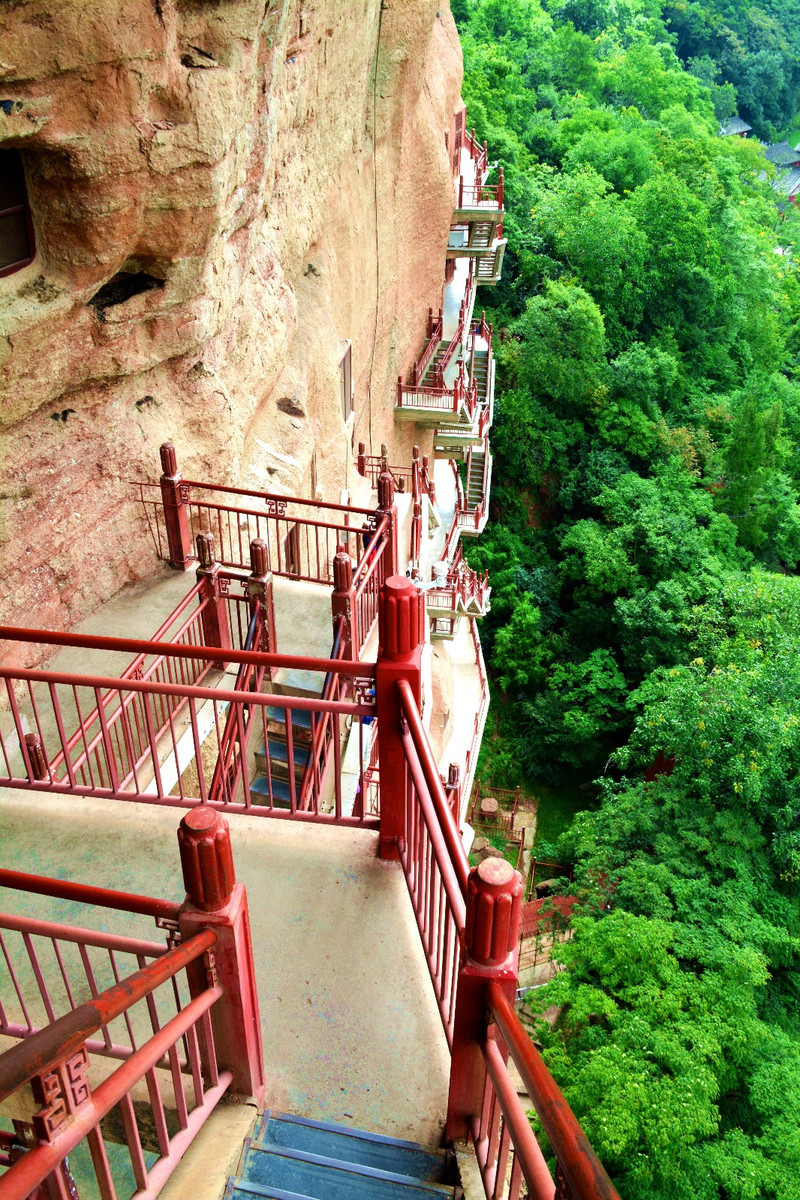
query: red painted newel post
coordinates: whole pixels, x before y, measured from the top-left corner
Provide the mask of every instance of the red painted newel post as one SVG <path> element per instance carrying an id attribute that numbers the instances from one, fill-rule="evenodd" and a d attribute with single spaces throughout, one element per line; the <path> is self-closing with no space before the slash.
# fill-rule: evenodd
<path id="1" fill-rule="evenodd" d="M 199 564 L 196 573 L 197 581 L 202 584 L 200 598 L 206 602 L 201 615 L 204 645 L 222 648 L 231 648 L 231 642 L 226 599 L 227 595 L 227 580 L 223 581 L 220 577 L 220 565 L 215 560 L 214 538 L 211 533 L 201 532 L 196 537 L 197 556 Z"/>
<path id="2" fill-rule="evenodd" d="M 376 667 L 376 697 L 381 798 L 380 807 L 380 856 L 386 859 L 398 859 L 398 843 L 404 837 L 405 819 L 405 757 L 401 739 L 401 711 L 398 696 L 397 682 L 403 678 L 409 682 L 417 704 L 421 707 L 421 669 L 420 610 L 424 597 L 406 576 L 394 576 L 386 580 L 379 597 L 379 646 Z"/>
<path id="3" fill-rule="evenodd" d="M 354 603 L 353 570 L 353 563 L 345 545 L 339 545 L 333 560 L 333 580 L 334 586 L 331 599 L 332 615 L 334 638 L 339 626 L 339 622 L 343 621 L 342 629 L 343 657 L 347 659 L 357 657 L 360 649 L 358 644 L 357 613 Z"/>
<path id="4" fill-rule="evenodd" d="M 202 929 L 212 928 L 218 937 L 211 956 L 190 965 L 189 972 L 190 989 L 193 997 L 205 990 L 212 979 L 224 993 L 210 1011 L 218 1064 L 233 1073 L 233 1089 L 239 1094 L 262 1102 L 265 1086 L 262 1043 L 246 890 L 235 878 L 228 822 L 215 810 L 201 806 L 190 811 L 181 821 L 178 836 L 183 877 L 187 895 L 179 917 L 180 932 L 184 941 Z"/>
<path id="5" fill-rule="evenodd" d="M 388 468 L 386 455 L 382 453 L 382 468 L 377 483 L 378 503 L 376 514 L 376 527 L 383 517 L 387 517 L 388 529 L 388 543 L 384 552 L 385 558 L 385 574 L 387 579 L 400 571 L 400 565 L 398 551 L 398 529 L 397 510 L 394 501 L 395 486 L 393 477 Z M 386 447 L 382 446 L 382 452 Z"/>
<path id="6" fill-rule="evenodd" d="M 182 474 L 178 472 L 175 446 L 171 443 L 163 443 L 160 448 L 160 457 L 162 469 L 160 483 L 165 519 L 170 566 L 180 569 L 185 569 L 192 557 L 192 545 L 187 503 L 184 497 L 182 483 Z"/>
<path id="7" fill-rule="evenodd" d="M 246 589 L 250 604 L 251 616 L 256 606 L 260 605 L 263 611 L 263 621 L 262 632 L 259 644 L 251 648 L 270 653 L 277 651 L 277 640 L 275 624 L 273 585 L 273 576 L 269 566 L 269 546 L 263 539 L 254 539 L 250 545 L 250 554 L 251 572 L 246 583 Z M 271 672 L 267 672 L 271 679 Z"/>
<path id="8" fill-rule="evenodd" d="M 518 982 L 517 966 L 519 926 L 523 889 L 522 878 L 505 859 L 489 858 L 471 870 L 467 887 L 465 941 L 464 953 L 458 979 L 446 1132 L 446 1140 L 465 1140 L 470 1119 L 481 1111 L 486 1073 L 486 1065 L 480 1047 L 487 1033 L 486 987 L 489 982 L 497 982 L 513 1003 Z"/>

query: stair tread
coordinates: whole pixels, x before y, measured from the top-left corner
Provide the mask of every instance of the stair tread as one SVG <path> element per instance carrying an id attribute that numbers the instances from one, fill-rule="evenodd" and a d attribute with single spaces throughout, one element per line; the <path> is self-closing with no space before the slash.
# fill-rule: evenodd
<path id="1" fill-rule="evenodd" d="M 242 1170 L 242 1180 L 271 1188 L 281 1188 L 321 1200 L 346 1200 L 359 1195 L 369 1200 L 432 1200 L 452 1197 L 452 1188 L 447 1185 L 424 1182 L 409 1176 L 306 1152 L 301 1152 L 250 1141 Z"/>
<path id="2" fill-rule="evenodd" d="M 285 764 L 289 762 L 288 743 L 276 738 L 269 738 L 269 758 Z M 308 743 L 293 741 L 292 756 L 294 760 L 295 766 L 303 765 L 307 762 L 310 752 L 310 747 Z M 266 745 L 262 744 L 256 752 L 257 757 L 266 758 Z"/>
<path id="3" fill-rule="evenodd" d="M 247 1181 L 231 1178 L 228 1182 L 223 1200 L 242 1200 L 246 1197 L 257 1196 L 271 1200 L 315 1200 L 315 1198 L 301 1193 L 287 1191 L 283 1189 L 256 1184 Z"/>
<path id="4" fill-rule="evenodd" d="M 272 787 L 272 802 L 274 807 L 283 809 L 291 807 L 291 794 L 288 780 L 279 779 L 273 775 L 271 779 Z M 270 797 L 269 780 L 267 776 L 258 772 L 250 782 L 249 787 L 252 802 L 258 803 L 258 797 L 264 797 L 268 802 Z M 296 802 L 299 797 L 299 786 L 296 785 L 295 792 Z M 254 792 L 257 799 L 252 798 Z"/>
<path id="5" fill-rule="evenodd" d="M 319 1122 L 286 1114 L 265 1113 L 253 1138 L 260 1143 L 305 1151 L 364 1166 L 382 1169 L 427 1181 L 439 1181 L 443 1177 L 445 1165 L 444 1152 L 433 1151 L 417 1143 L 388 1138 L 341 1125 Z"/>
<path id="6" fill-rule="evenodd" d="M 301 726 L 310 730 L 311 724 L 312 714 L 310 710 L 304 709 L 292 709 L 292 724 Z M 269 719 L 279 724 L 286 724 L 286 709 L 282 707 L 267 706 L 267 715 Z"/>

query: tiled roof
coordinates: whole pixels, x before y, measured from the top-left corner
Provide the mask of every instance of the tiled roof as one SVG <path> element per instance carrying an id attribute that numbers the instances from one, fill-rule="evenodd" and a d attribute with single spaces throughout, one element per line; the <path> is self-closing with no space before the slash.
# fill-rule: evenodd
<path id="1" fill-rule="evenodd" d="M 790 166 L 796 163 L 800 164 L 800 153 L 791 146 L 787 140 L 776 144 L 768 145 L 764 148 L 765 157 L 771 162 L 778 166 Z"/>
<path id="2" fill-rule="evenodd" d="M 725 124 L 720 126 L 719 132 L 719 136 L 726 136 L 742 134 L 751 131 L 752 127 L 737 116 L 733 116 Z"/>

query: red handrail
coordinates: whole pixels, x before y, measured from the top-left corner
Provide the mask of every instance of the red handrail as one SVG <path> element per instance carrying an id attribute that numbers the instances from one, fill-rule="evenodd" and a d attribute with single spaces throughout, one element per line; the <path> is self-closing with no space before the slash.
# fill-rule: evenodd
<path id="1" fill-rule="evenodd" d="M 79 1049 L 90 1036 L 112 1021 L 216 945 L 217 935 L 213 929 L 204 929 L 144 967 L 10 1048 L 0 1057 L 0 1103 L 34 1075 L 40 1074 L 54 1062 L 65 1061 Z"/>
<path id="2" fill-rule="evenodd" d="M 258 651 L 243 651 L 230 648 L 176 646 L 169 644 L 133 639 L 57 632 L 2 625 L 0 629 L 0 639 L 46 645 L 69 646 L 91 649 L 163 655 L 167 657 L 200 659 L 223 664 L 240 663 L 327 673 L 331 671 L 361 677 L 374 675 L 375 665 L 348 660 L 335 660 Z M 99 686 L 119 686 L 120 677 L 62 675 L 52 672 L 24 672 L 24 677 L 47 682 L 67 681 L 92 685 L 101 679 Z M 151 685 L 165 694 L 192 694 L 181 689 L 173 693 L 169 691 L 170 685 Z M 0 668 L 0 677 L 13 678 L 19 673 L 14 668 Z M 138 680 L 125 680 L 125 685 L 137 691 Z"/>
<path id="3" fill-rule="evenodd" d="M 70 881 L 43 877 L 7 869 L 0 869 L 0 887 L 4 887 L 102 907 L 151 916 L 157 919 L 176 920 L 181 907 L 179 903 L 81 884 Z"/>
<path id="4" fill-rule="evenodd" d="M 234 495 L 246 496 L 286 505 L 290 503 L 318 509 L 329 509 L 333 511 L 369 516 L 373 515 L 372 510 L 328 502 L 324 502 L 293 496 L 264 492 L 241 488 L 224 486 L 186 479 L 181 479 L 181 486 Z M 263 516 L 273 514 L 263 512 L 257 515 Z"/>
<path id="5" fill-rule="evenodd" d="M 467 881 L 469 873 L 468 859 L 444 791 L 444 787 L 409 683 L 405 680 L 399 680 L 397 684 L 401 707 L 408 724 L 411 735 L 453 866 L 462 893 L 466 894 Z"/>
<path id="6" fill-rule="evenodd" d="M 506 1043 L 568 1184 L 569 1194 L 575 1200 L 620 1200 L 617 1192 L 538 1051 L 523 1028 L 510 1001 L 497 984 L 490 981 L 487 991 L 488 1006 Z"/>

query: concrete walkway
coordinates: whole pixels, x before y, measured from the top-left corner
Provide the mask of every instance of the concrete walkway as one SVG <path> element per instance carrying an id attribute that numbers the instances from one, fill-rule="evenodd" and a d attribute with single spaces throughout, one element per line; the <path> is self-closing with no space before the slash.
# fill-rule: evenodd
<path id="1" fill-rule="evenodd" d="M 376 858 L 377 834 L 231 814 L 230 823 L 237 877 L 248 887 L 265 1057 L 268 1106 L 431 1144 L 439 1143 L 445 1113 L 449 1057 L 402 871 Z M 0 791 L 0 840 L 3 863 L 22 870 L 176 900 L 183 898 L 176 834 L 181 812 L 142 805 Z M 4 910 L 152 938 L 154 931 L 148 919 L 93 909 L 4 890 Z"/>
<path id="2" fill-rule="evenodd" d="M 237 877 L 247 885 L 251 910 L 270 1106 L 432 1144 L 439 1142 L 446 1106 L 449 1056 L 402 870 L 377 858 L 377 834 L 230 814 Z M 146 805 L 0 789 L 0 864 L 30 872 L 178 900 L 184 896 L 175 837 L 182 811 Z M 194 574 L 166 570 L 147 583 L 126 589 L 78 629 L 82 632 L 149 638 L 193 585 Z M 330 592 L 326 587 L 279 579 L 275 583 L 276 621 L 280 652 L 328 656 L 332 640 Z M 73 905 L 5 892 L 0 903 L 7 910 L 152 938 L 152 924 L 145 919 L 88 908 L 77 916 Z M 51 663 L 64 671 L 117 673 L 133 656 L 64 648 Z M 377 630 L 369 647 L 368 658 L 375 658 Z"/>

